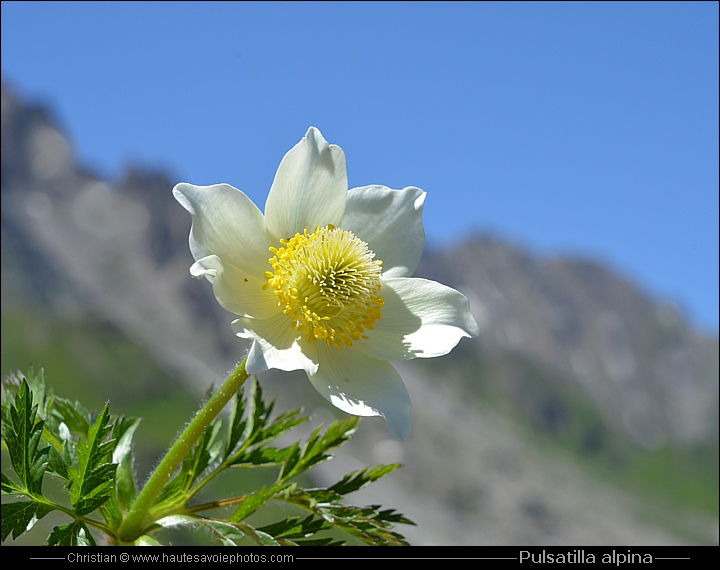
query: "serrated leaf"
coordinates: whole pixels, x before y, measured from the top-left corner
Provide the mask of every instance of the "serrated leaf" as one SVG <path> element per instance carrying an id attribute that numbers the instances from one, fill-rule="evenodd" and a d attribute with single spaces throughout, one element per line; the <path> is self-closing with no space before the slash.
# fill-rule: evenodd
<path id="1" fill-rule="evenodd" d="M 116 493 L 118 509 L 122 512 L 126 512 L 136 495 L 136 489 L 133 468 L 132 439 L 136 430 L 140 423 L 139 419 L 126 420 L 123 418 L 115 422 L 113 429 L 113 437 L 117 442 L 113 450 L 112 462 L 118 465 L 115 478 L 116 484 Z"/>
<path id="2" fill-rule="evenodd" d="M 225 451 L 225 458 L 227 458 L 235 449 L 245 429 L 246 421 L 244 420 L 245 400 L 239 391 L 233 398 L 231 408 L 231 412 L 229 418 L 228 432 Z"/>
<path id="3" fill-rule="evenodd" d="M 298 409 L 288 411 L 276 417 L 272 422 L 268 423 L 268 418 L 273 405 L 267 408 L 267 413 L 256 419 L 255 425 L 257 429 L 252 433 L 248 442 L 253 446 L 266 443 L 279 437 L 288 431 L 308 421 L 310 419 L 302 415 L 302 411 Z"/>
<path id="4" fill-rule="evenodd" d="M 269 546 L 278 546 L 279 544 L 274 538 L 263 532 L 255 529 L 249 525 L 241 523 L 232 523 L 211 519 L 197 518 L 184 515 L 167 517 L 158 522 L 164 523 L 163 526 L 176 526 L 192 524 L 202 526 L 209 530 L 224 546 L 237 546 L 246 538 L 258 545 Z"/>
<path id="5" fill-rule="evenodd" d="M 318 532 L 328 529 L 332 526 L 328 521 L 310 515 L 301 520 L 300 517 L 290 517 L 282 521 L 261 527 L 257 529 L 270 535 L 277 539 L 284 538 L 289 539 L 302 538 L 306 538 Z"/>
<path id="6" fill-rule="evenodd" d="M 267 404 L 263 401 L 262 390 L 253 376 L 250 390 L 250 394 L 248 398 L 249 404 L 245 418 L 241 422 L 237 415 L 241 410 L 240 403 L 234 408 L 231 429 L 231 438 L 237 438 L 238 442 L 229 449 L 237 449 L 229 454 L 233 456 L 226 462 L 231 465 L 243 462 L 244 455 L 277 438 L 293 428 L 306 422 L 309 418 L 302 416 L 301 410 L 291 410 L 280 415 L 271 422 L 270 418 L 274 405 L 274 400 Z M 242 436 L 238 438 L 237 434 L 241 427 L 245 427 Z"/>
<path id="7" fill-rule="evenodd" d="M 122 517 L 136 496 L 136 489 L 133 469 L 132 438 L 140 422 L 140 419 L 126 418 L 122 416 L 115 419 L 112 429 L 112 437 L 116 442 L 112 454 L 112 463 L 117 465 L 114 487 L 115 492 L 111 492 L 109 499 L 101 507 L 102 514 L 112 528 L 118 528 L 122 521 Z"/>
<path id="8" fill-rule="evenodd" d="M 341 504 L 341 502 L 343 497 L 339 494 L 328 489 L 321 488 L 317 489 L 311 489 L 305 490 L 309 499 L 311 499 L 313 505 L 318 504 Z"/>
<path id="9" fill-rule="evenodd" d="M 288 448 L 279 449 L 272 447 L 261 447 L 239 455 L 228 466 L 235 467 L 245 468 L 250 466 L 254 467 L 279 465 L 284 462 L 289 450 Z"/>
<path id="10" fill-rule="evenodd" d="M 250 394 L 248 398 L 249 404 L 246 425 L 246 431 L 243 438 L 246 441 L 253 441 L 253 435 L 258 433 L 266 423 L 272 411 L 275 402 L 271 401 L 266 405 L 263 399 L 261 387 L 254 377 L 250 387 Z"/>
<path id="11" fill-rule="evenodd" d="M 13 539 L 14 539 L 34 525 L 37 520 L 39 520 L 54 509 L 49 505 L 35 501 L 19 501 L 17 502 L 2 504 L 1 534 L 3 542 L 12 531 Z"/>
<path id="12" fill-rule="evenodd" d="M 323 431 L 321 426 L 314 430 L 300 450 L 290 448 L 278 479 L 280 481 L 285 481 L 300 474 L 315 465 L 332 457 L 326 452 L 342 444 L 349 439 L 356 430 L 359 420 L 356 416 L 333 422 Z"/>
<path id="13" fill-rule="evenodd" d="M 61 422 L 59 432 L 63 440 L 63 447 L 61 453 L 61 457 L 68 470 L 72 467 L 77 468 L 78 464 L 78 455 L 77 457 L 78 447 L 73 440 L 69 430 L 65 424 Z M 69 472 L 67 477 L 69 481 Z"/>
<path id="14" fill-rule="evenodd" d="M 81 439 L 77 444 L 77 467 L 68 468 L 70 498 L 77 515 L 82 516 L 91 512 L 102 505 L 109 498 L 117 465 L 108 462 L 115 441 L 104 441 L 111 432 L 112 427 L 109 423 L 109 409 L 107 403 L 102 412 L 88 430 L 88 438 L 87 442 Z"/>
<path id="15" fill-rule="evenodd" d="M 276 538 L 283 536 L 289 537 L 302 536 L 302 524 L 300 521 L 300 517 L 290 517 L 281 521 L 262 527 L 258 529 Z M 313 519 L 312 514 L 308 518 Z"/>
<path id="16" fill-rule="evenodd" d="M 121 523 L 123 517 L 118 507 L 116 493 L 110 493 L 110 497 L 104 503 L 99 506 L 102 515 L 110 528 L 117 529 Z"/>
<path id="17" fill-rule="evenodd" d="M 84 438 L 87 438 L 91 423 L 91 414 L 78 402 L 72 402 L 64 398 L 56 397 L 54 403 L 54 408 L 62 420 L 70 430 Z"/>
<path id="18" fill-rule="evenodd" d="M 374 520 L 397 524 L 403 524 L 415 526 L 415 523 L 393 509 L 389 509 L 384 511 L 380 511 Z"/>
<path id="19" fill-rule="evenodd" d="M 47 540 L 47 546 L 97 546 L 93 538 L 85 524 L 79 520 L 72 523 L 55 527 Z"/>
<path id="20" fill-rule="evenodd" d="M 48 472 L 58 476 L 67 481 L 68 479 L 67 465 L 61 454 L 52 447 L 50 447 L 48 454 L 48 463 L 47 470 Z"/>
<path id="21" fill-rule="evenodd" d="M 307 420 L 297 409 L 271 419 L 274 402 L 265 403 L 259 386 L 254 378 L 247 399 L 236 394 L 224 441 L 219 436 L 222 421 L 217 417 L 186 457 L 177 473 L 156 501 L 151 513 L 175 512 L 220 469 L 281 465 L 277 483 L 246 495 L 228 521 L 185 515 L 174 515 L 163 518 L 144 531 L 149 532 L 161 526 L 202 526 L 224 545 L 232 546 L 251 543 L 258 545 L 341 545 L 344 540 L 316 535 L 333 527 L 369 545 L 392 545 L 407 544 L 401 534 L 392 531 L 392 523 L 414 524 L 401 514 L 375 506 L 353 507 L 342 504 L 343 496 L 361 488 L 396 469 L 397 465 L 370 467 L 350 473 L 330 488 L 304 490 L 289 481 L 315 465 L 332 457 L 328 452 L 349 439 L 356 429 L 358 418 L 349 418 L 315 430 L 303 445 L 295 443 L 285 448 L 270 447 L 269 442 Z M 122 517 L 119 499 L 130 505 L 136 492 L 132 469 L 131 439 L 138 421 L 119 418 L 110 426 L 107 406 L 95 420 L 80 404 L 57 398 L 54 409 L 51 392 L 46 390 L 41 402 L 33 395 L 29 402 L 35 405 L 35 425 L 44 426 L 37 418 L 47 415 L 41 438 L 50 442 L 52 447 L 35 448 L 35 457 L 47 453 L 45 470 L 66 478 L 75 512 L 81 516 L 100 508 L 110 528 L 116 528 Z M 292 517 L 258 528 L 243 521 L 271 500 L 285 501 L 310 513 L 305 518 Z M 35 507 L 22 500 L 20 506 L 7 508 L 11 503 L 3 506 L 3 533 L 21 532 L 54 507 Z M 49 544 L 94 545 L 93 538 L 84 523 L 77 522 L 56 527 L 48 540 Z M 20 395 L 22 381 L 15 387 L 3 388 L 3 436 L 12 424 L 12 406 L 5 404 L 7 394 Z M 27 491 L 3 474 L 3 493 L 28 495 Z M 137 540 L 136 544 L 160 544 L 147 533 Z M 32 481 L 38 477 L 37 469 L 30 469 L 27 475 Z M 220 501 L 197 506 L 206 511 Z M 76 443 L 72 432 L 82 436 Z"/>
<path id="22" fill-rule="evenodd" d="M 380 517 L 377 504 L 369 507 L 362 508 L 341 506 L 332 509 L 335 524 L 344 531 L 371 545 L 408 545 L 403 536 L 393 531 L 391 526 Z"/>
<path id="23" fill-rule="evenodd" d="M 231 546 L 231 547 L 240 545 L 245 536 L 234 524 L 230 524 L 222 521 L 210 520 L 204 520 L 203 522 L 205 527 L 208 528 L 218 541 L 224 546 Z"/>
<path id="24" fill-rule="evenodd" d="M 19 391 L 23 381 L 27 382 L 33 395 L 33 401 L 38 407 L 38 415 L 41 419 L 45 419 L 52 404 L 53 398 L 53 389 L 46 385 L 44 375 L 44 371 L 42 368 L 36 373 L 32 368 L 30 372 L 27 376 L 20 371 L 14 372 L 3 378 L 1 396 L 2 394 L 2 420 L 4 425 L 7 422 L 9 417 L 10 407 Z"/>
<path id="25" fill-rule="evenodd" d="M 32 494 L 41 494 L 42 481 L 47 465 L 49 447 L 38 449 L 43 429 L 43 420 L 36 421 L 37 405 L 33 406 L 33 397 L 27 382 L 24 378 L 10 408 L 4 435 L 12 466 L 25 489 Z"/>
<path id="26" fill-rule="evenodd" d="M 247 524 L 241 523 L 236 523 L 236 527 L 254 543 L 261 546 L 280 546 L 280 543 L 271 536 L 261 531 L 257 530 L 253 527 Z"/>
<path id="27" fill-rule="evenodd" d="M 2 474 L 2 494 L 24 494 L 24 490 L 3 473 Z"/>
<path id="28" fill-rule="evenodd" d="M 295 472 L 302 455 L 299 443 L 296 442 L 289 446 L 286 450 L 282 468 L 278 476 L 278 480 L 288 480 Z"/>
<path id="29" fill-rule="evenodd" d="M 285 483 L 277 483 L 269 487 L 263 487 L 246 496 L 243 501 L 232 515 L 228 518 L 228 522 L 240 522 L 256 511 L 274 496 L 280 493 L 291 486 Z"/>
<path id="30" fill-rule="evenodd" d="M 2 419 L 2 425 L 0 428 L 4 434 L 5 426 L 9 420 L 10 407 L 13 402 L 21 383 L 21 380 L 18 376 L 22 377 L 22 374 L 18 371 L 17 375 L 14 373 L 10 373 L 3 378 L 0 387 L 0 396 Z"/>
<path id="31" fill-rule="evenodd" d="M 379 511 L 379 506 L 360 507 L 346 506 L 340 502 L 341 496 L 327 489 L 318 489 L 306 490 L 297 488 L 284 499 L 290 503 L 313 513 L 335 527 L 369 545 L 408 545 L 403 536 L 393 531 L 390 522 L 412 523 L 393 510 Z"/>
<path id="32" fill-rule="evenodd" d="M 40 368 L 38 372 L 33 371 L 25 377 L 33 394 L 34 401 L 38 406 L 38 414 L 41 418 L 45 419 L 54 398 L 52 388 L 46 385 L 44 374 L 44 369 Z"/>
<path id="33" fill-rule="evenodd" d="M 116 467 L 114 464 L 106 464 L 93 470 L 92 475 L 84 480 L 82 486 L 86 492 L 73 504 L 77 515 L 82 516 L 90 513 L 104 504 L 109 499 L 113 485 L 113 479 Z"/>
<path id="34" fill-rule="evenodd" d="M 340 481 L 328 489 L 334 492 L 343 495 L 356 491 L 381 478 L 400 467 L 400 464 L 392 464 L 388 465 L 379 465 L 371 468 L 367 467 L 359 471 L 349 473 Z"/>

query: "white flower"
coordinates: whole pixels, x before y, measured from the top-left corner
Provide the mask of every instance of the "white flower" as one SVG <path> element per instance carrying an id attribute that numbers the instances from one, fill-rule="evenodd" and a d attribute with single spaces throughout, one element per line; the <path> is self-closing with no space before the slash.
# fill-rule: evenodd
<path id="1" fill-rule="evenodd" d="M 305 371 L 315 388 L 336 407 L 358 416 L 383 416 L 391 432 L 403 441 L 411 432 L 410 399 L 401 378 L 389 362 L 448 354 L 461 338 L 478 335 L 467 298 L 455 290 L 432 281 L 411 277 L 420 259 L 424 243 L 421 211 L 426 193 L 412 186 L 399 191 L 376 185 L 348 190 L 344 152 L 337 146 L 328 144 L 317 129 L 311 127 L 303 139 L 283 157 L 267 199 L 264 216 L 244 193 L 226 184 L 201 187 L 183 183 L 173 189 L 174 196 L 193 216 L 189 247 L 196 262 L 190 269 L 192 276 L 204 276 L 211 282 L 219 304 L 240 317 L 231 324 L 237 336 L 253 340 L 245 368 L 251 375 L 272 368 Z"/>

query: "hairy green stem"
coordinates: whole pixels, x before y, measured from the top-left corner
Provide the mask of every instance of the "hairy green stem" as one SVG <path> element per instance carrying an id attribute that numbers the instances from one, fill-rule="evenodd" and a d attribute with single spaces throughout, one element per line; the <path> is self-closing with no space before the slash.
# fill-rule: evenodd
<path id="1" fill-rule="evenodd" d="M 180 435 L 152 474 L 136 498 L 118 530 L 118 536 L 122 542 L 132 542 L 142 534 L 144 520 L 153 503 L 164 487 L 175 470 L 212 421 L 242 385 L 248 377 L 245 367 L 247 357 L 235 369 L 228 377 L 223 384 L 202 407 L 190 423 Z"/>

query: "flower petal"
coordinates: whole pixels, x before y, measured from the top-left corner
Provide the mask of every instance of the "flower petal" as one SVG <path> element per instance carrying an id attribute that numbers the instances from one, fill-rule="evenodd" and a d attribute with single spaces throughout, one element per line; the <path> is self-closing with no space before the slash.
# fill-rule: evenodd
<path id="1" fill-rule="evenodd" d="M 285 314 L 280 313 L 268 319 L 255 319 L 243 317 L 232 322 L 232 329 L 238 337 L 254 339 L 245 368 L 249 374 L 255 374 L 273 368 L 288 371 L 303 369 L 309 374 L 315 373 L 318 367 L 316 357 L 313 361 L 314 351 L 312 347 L 302 342 L 296 330 L 289 326 L 290 321 Z"/>
<path id="2" fill-rule="evenodd" d="M 314 375 L 308 375 L 311 382 L 318 392 L 339 409 L 351 414 L 361 416 L 383 416 L 394 436 L 401 440 L 407 439 L 411 430 L 410 398 L 399 374 L 389 363 L 371 358 L 351 349 L 344 348 L 340 350 L 321 343 L 317 348 L 319 367 Z"/>
<path id="3" fill-rule="evenodd" d="M 273 244 L 278 244 L 280 239 L 292 237 L 306 229 L 312 232 L 317 226 L 335 225 L 339 227 L 343 218 L 347 196 L 347 178 L 344 152 L 337 145 L 329 145 L 317 129 L 311 127 L 303 139 L 285 155 L 278 169 L 265 206 L 266 225 L 268 237 Z"/>
<path id="4" fill-rule="evenodd" d="M 407 187 L 402 190 L 393 190 L 384 186 L 372 185 L 349 190 L 345 216 L 342 223 L 343 229 L 349 230 L 366 243 L 376 255 L 376 259 L 382 260 L 383 276 L 390 277 L 410 277 L 416 269 L 422 254 L 425 236 L 421 218 L 425 192 L 415 187 Z"/>
<path id="5" fill-rule="evenodd" d="M 269 244 L 266 236 L 263 215 L 251 200 L 241 191 L 227 184 L 221 184 L 209 186 L 195 186 L 184 182 L 175 186 L 173 194 L 180 204 L 191 213 L 193 220 L 190 236 L 190 248 L 194 258 L 199 260 L 210 255 L 217 255 L 220 259 L 237 267 L 244 267 L 248 273 L 261 277 L 268 268 Z"/>
<path id="6" fill-rule="evenodd" d="M 190 269 L 191 274 L 196 277 L 205 276 L 213 285 L 213 291 L 220 305 L 227 310 L 237 315 L 263 319 L 268 319 L 280 312 L 278 307 L 277 298 L 272 291 L 262 288 L 268 281 L 256 277 L 249 273 L 227 262 L 223 263 L 218 256 L 210 255 L 197 261 Z"/>
<path id="7" fill-rule="evenodd" d="M 384 300 L 381 318 L 374 325 L 374 329 L 365 331 L 368 337 L 353 344 L 354 348 L 372 357 L 387 360 L 406 360 L 414 358 L 427 358 L 445 355 L 455 347 L 461 338 L 477 336 L 478 327 L 470 312 L 468 299 L 461 292 L 436 282 L 417 278 L 402 278 L 386 279 L 382 278 L 380 295 Z"/>

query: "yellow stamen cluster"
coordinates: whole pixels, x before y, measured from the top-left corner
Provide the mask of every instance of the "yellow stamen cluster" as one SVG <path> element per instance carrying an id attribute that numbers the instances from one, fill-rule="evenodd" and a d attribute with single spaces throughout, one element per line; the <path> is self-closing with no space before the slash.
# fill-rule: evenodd
<path id="1" fill-rule="evenodd" d="M 339 349 L 367 336 L 363 335 L 365 329 L 372 330 L 374 324 L 380 317 L 384 301 L 378 294 L 380 289 L 381 261 L 374 261 L 374 254 L 367 245 L 351 232 L 330 226 L 318 227 L 310 235 L 307 229 L 291 238 L 281 240 L 282 247 L 269 249 L 275 255 L 268 260 L 274 271 L 264 273 L 268 282 L 263 288 L 271 287 L 279 299 L 279 305 L 292 321 L 291 326 L 298 329 L 309 340 L 319 339 Z"/>

